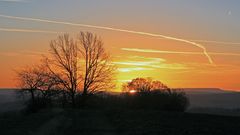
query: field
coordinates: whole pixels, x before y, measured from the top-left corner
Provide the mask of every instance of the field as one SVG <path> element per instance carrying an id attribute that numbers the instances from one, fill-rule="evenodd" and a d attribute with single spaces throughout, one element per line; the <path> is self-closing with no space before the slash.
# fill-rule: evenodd
<path id="1" fill-rule="evenodd" d="M 145 110 L 94 110 L 86 109 L 88 110 L 70 109 L 53 109 L 49 110 L 42 110 L 41 112 L 28 114 L 26 113 L 5 113 L 0 115 L 0 125 L 1 135 L 15 135 L 13 134 L 22 135 L 67 135 L 78 134 L 85 135 L 98 134 L 96 135 L 107 134 L 111 135 L 120 134 L 148 134 L 155 135 L 153 134 L 178 135 L 220 135 L 233 134 L 235 135 L 240 134 L 239 126 L 240 128 L 240 117 L 219 116 L 199 114 L 181 113 L 175 113 Z"/>

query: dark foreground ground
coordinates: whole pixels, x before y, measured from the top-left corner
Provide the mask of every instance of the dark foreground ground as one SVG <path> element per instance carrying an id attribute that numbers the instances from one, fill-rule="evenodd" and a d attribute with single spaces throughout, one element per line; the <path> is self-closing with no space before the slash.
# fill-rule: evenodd
<path id="1" fill-rule="evenodd" d="M 167 135 L 240 135 L 240 117 L 222 116 L 201 114 L 179 113 L 162 112 L 158 111 L 144 110 L 96 110 L 87 109 L 83 110 L 75 109 L 52 109 L 50 110 L 44 110 L 37 113 L 25 113 L 9 112 L 0 114 L 0 134 L 3 135 L 79 135 L 104 135 L 130 134 L 137 135 L 145 134 L 148 135 L 160 135 L 158 134 Z"/>

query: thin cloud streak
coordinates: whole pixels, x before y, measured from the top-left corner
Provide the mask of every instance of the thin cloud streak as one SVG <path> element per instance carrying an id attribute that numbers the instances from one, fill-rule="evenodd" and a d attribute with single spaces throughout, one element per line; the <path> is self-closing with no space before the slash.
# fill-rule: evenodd
<path id="1" fill-rule="evenodd" d="M 26 0 L 0 0 L 0 2 L 29 2 Z"/>
<path id="2" fill-rule="evenodd" d="M 51 31 L 39 30 L 24 29 L 21 29 L 9 28 L 0 28 L 0 31 L 9 32 L 19 32 L 34 33 L 38 33 L 53 34 L 58 34 L 62 32 Z"/>
<path id="3" fill-rule="evenodd" d="M 48 54 L 45 52 L 31 51 L 20 51 L 18 52 L 0 52 L 0 56 L 14 57 L 26 55 L 27 56 L 43 56 Z"/>
<path id="4" fill-rule="evenodd" d="M 126 70 L 120 70 L 120 71 L 124 72 L 137 71 L 135 70 L 128 70 L 129 68 L 131 69 L 135 69 L 137 67 L 142 69 L 143 71 L 146 67 L 146 70 L 152 69 L 150 70 L 165 69 L 169 69 L 178 70 L 187 69 L 189 68 L 184 65 L 179 63 L 170 63 L 172 64 L 166 63 L 166 60 L 161 58 L 148 57 L 138 56 L 133 56 L 135 57 L 130 57 L 128 58 L 132 60 L 117 61 L 112 63 L 121 67 L 123 66 L 127 66 L 127 69 L 126 67 L 122 68 Z"/>
<path id="5" fill-rule="evenodd" d="M 118 71 L 121 72 L 127 72 L 140 71 L 146 71 L 155 70 L 152 68 L 145 68 L 141 67 L 137 67 L 135 68 L 118 68 Z"/>
<path id="6" fill-rule="evenodd" d="M 12 16 L 0 14 L 0 17 L 12 19 L 24 20 L 29 21 L 33 21 L 49 23 L 61 24 L 75 26 L 85 27 L 99 29 L 115 31 L 122 32 L 130 33 L 135 34 L 144 35 L 154 37 L 160 37 L 166 39 L 182 42 L 184 42 L 190 44 L 199 48 L 202 49 L 203 53 L 206 57 L 208 59 L 209 63 L 213 64 L 213 60 L 212 59 L 208 53 L 206 48 L 202 45 L 195 42 L 184 39 L 178 38 L 173 37 L 159 34 L 150 33 L 138 31 L 129 30 L 125 29 L 122 29 L 110 27 L 100 26 L 84 24 L 79 23 L 75 23 L 59 21 L 50 20 L 44 19 L 32 18 L 24 17 Z"/>
<path id="7" fill-rule="evenodd" d="M 121 48 L 121 50 L 128 51 L 136 52 L 149 53 L 154 53 L 169 54 L 179 54 L 194 55 L 200 55 L 203 53 L 197 52 L 192 52 L 176 51 L 162 51 L 160 50 L 146 49 L 130 48 Z M 217 52 L 208 52 L 208 54 L 213 55 L 217 55 L 232 56 L 240 56 L 240 54 L 238 53 L 223 53 L 219 52 L 221 53 Z"/>

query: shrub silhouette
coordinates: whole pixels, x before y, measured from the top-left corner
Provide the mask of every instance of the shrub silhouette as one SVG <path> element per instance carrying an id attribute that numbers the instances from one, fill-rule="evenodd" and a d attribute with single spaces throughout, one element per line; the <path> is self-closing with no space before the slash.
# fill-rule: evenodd
<path id="1" fill-rule="evenodd" d="M 189 101 L 185 94 L 182 90 L 171 89 L 166 85 L 159 81 L 152 81 L 152 79 L 148 78 L 137 78 L 125 84 L 123 84 L 123 88 L 124 94 L 122 95 L 126 106 L 130 108 L 141 109 L 154 109 L 158 110 L 175 111 L 185 111 L 189 105 Z"/>
<path id="2" fill-rule="evenodd" d="M 143 109 L 164 110 L 165 111 L 185 111 L 189 105 L 189 101 L 184 92 L 173 90 L 175 91 L 170 93 L 166 92 L 163 92 L 159 90 L 155 90 L 147 93 L 137 93 L 133 94 L 127 93 L 123 94 L 123 97 L 125 104 L 128 108 Z"/>
<path id="3" fill-rule="evenodd" d="M 137 78 L 133 79 L 129 82 L 123 84 L 122 87 L 123 92 L 129 92 L 133 90 L 137 92 L 145 93 L 155 90 L 168 91 L 169 89 L 169 87 L 161 82 L 157 80 L 154 81 L 150 78 Z"/>
<path id="4" fill-rule="evenodd" d="M 179 91 L 173 91 L 169 96 L 169 103 L 168 101 L 165 107 L 166 110 L 175 111 L 185 111 L 189 105 L 190 104 L 188 98 L 187 98 L 185 93 L 181 91 L 177 92 Z"/>

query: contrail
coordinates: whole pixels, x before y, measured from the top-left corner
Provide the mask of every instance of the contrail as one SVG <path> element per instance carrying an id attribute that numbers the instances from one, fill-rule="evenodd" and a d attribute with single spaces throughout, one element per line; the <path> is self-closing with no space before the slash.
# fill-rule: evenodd
<path id="1" fill-rule="evenodd" d="M 228 42 L 220 41 L 216 41 L 202 40 L 191 40 L 189 41 L 199 42 L 206 43 L 210 43 L 223 44 L 236 45 L 240 45 L 240 43 L 236 42 Z"/>
<path id="2" fill-rule="evenodd" d="M 154 53 L 169 54 L 181 54 L 196 55 L 200 55 L 203 53 L 197 52 L 192 52 L 176 51 L 164 51 L 158 50 L 146 49 L 130 48 L 121 48 L 121 50 L 128 51 L 137 52 L 150 53 Z M 219 52 L 221 53 L 217 52 L 209 52 L 207 53 L 213 55 L 217 55 L 232 56 L 240 56 L 240 54 L 238 53 L 223 53 Z"/>
<path id="3" fill-rule="evenodd" d="M 206 43 L 210 43 L 221 44 L 234 45 L 240 45 L 240 42 L 233 42 L 219 41 L 210 40 L 206 40 L 192 39 L 186 39 L 189 41 L 195 42 Z M 164 38 L 157 38 L 160 39 L 166 39 Z"/>
<path id="4" fill-rule="evenodd" d="M 240 54 L 238 53 L 223 53 L 213 52 L 208 53 L 214 55 L 219 55 L 232 56 L 240 56 Z"/>
<path id="5" fill-rule="evenodd" d="M 38 33 L 53 34 L 59 34 L 60 32 L 51 31 L 37 30 L 26 29 L 22 29 L 8 28 L 0 28 L 0 31 L 11 32 L 19 32 L 34 33 Z"/>
<path id="6" fill-rule="evenodd" d="M 115 31 L 122 32 L 130 33 L 135 34 L 150 36 L 155 37 L 160 37 L 166 39 L 177 41 L 184 42 L 190 44 L 199 48 L 202 49 L 203 53 L 207 58 L 209 62 L 209 63 L 213 64 L 213 60 L 212 59 L 208 53 L 206 48 L 202 45 L 195 42 L 184 39 L 172 37 L 171 36 L 167 36 L 159 34 L 150 33 L 146 32 L 136 31 L 124 29 L 115 28 L 111 27 L 100 26 L 84 24 L 79 23 L 75 23 L 59 21 L 43 19 L 36 18 L 20 17 L 16 16 L 12 16 L 0 14 L 0 17 L 12 19 L 25 20 L 30 21 L 43 22 L 48 23 L 61 24 L 75 26 L 85 27 L 99 29 Z"/>

